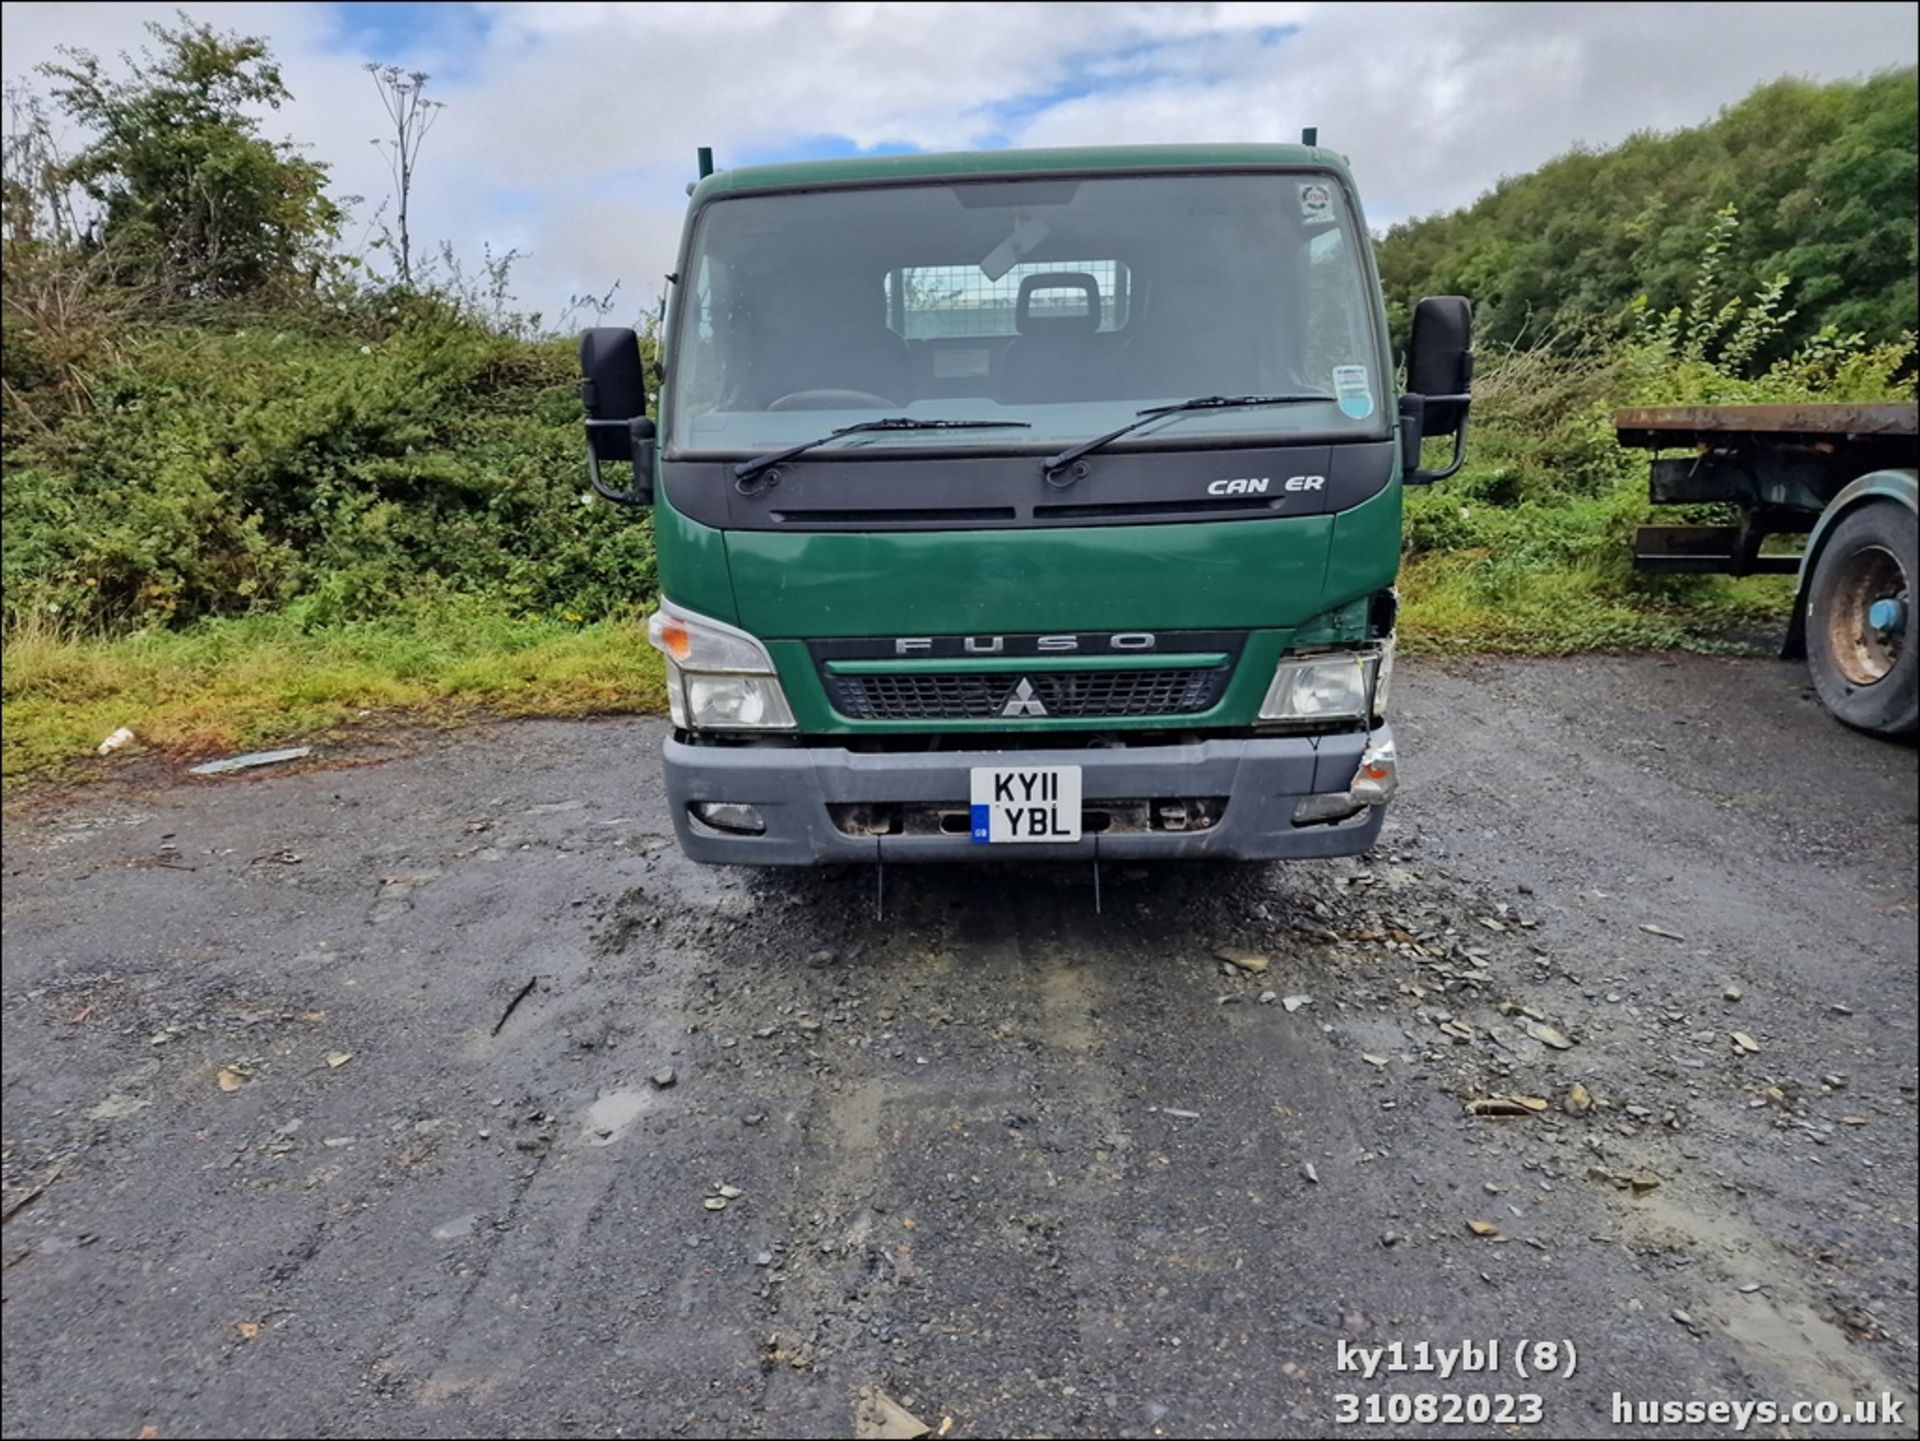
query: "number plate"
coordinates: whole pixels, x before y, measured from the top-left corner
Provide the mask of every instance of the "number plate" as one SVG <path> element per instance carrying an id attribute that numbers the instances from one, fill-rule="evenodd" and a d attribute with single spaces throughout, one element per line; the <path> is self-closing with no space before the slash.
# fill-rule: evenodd
<path id="1" fill-rule="evenodd" d="M 975 767 L 970 771 L 971 839 L 976 844 L 1073 842 L 1081 839 L 1081 768 L 1077 766 L 1054 767 Z"/>

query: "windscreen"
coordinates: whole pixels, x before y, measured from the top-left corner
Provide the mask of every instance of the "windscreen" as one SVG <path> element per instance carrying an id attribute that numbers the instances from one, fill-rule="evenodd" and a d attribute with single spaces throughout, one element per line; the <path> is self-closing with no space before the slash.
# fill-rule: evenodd
<path id="1" fill-rule="evenodd" d="M 900 185 L 726 198 L 703 208 L 681 276 L 668 355 L 670 440 L 677 453 L 751 453 L 878 417 L 1025 422 L 1026 428 L 941 431 L 939 445 L 979 449 L 1083 439 L 1123 425 L 1141 409 L 1207 395 L 1302 394 L 1314 399 L 1282 408 L 1190 412 L 1155 422 L 1138 439 L 1382 432 L 1389 387 L 1365 277 L 1364 243 L 1341 188 L 1326 175 L 1267 172 Z M 843 449 L 928 444 L 926 432 L 849 436 Z"/>

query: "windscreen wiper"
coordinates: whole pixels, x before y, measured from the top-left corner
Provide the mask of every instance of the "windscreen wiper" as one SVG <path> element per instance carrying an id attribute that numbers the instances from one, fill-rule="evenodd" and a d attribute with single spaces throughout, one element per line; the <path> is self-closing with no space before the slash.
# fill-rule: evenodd
<path id="1" fill-rule="evenodd" d="M 1150 424 L 1161 417 L 1182 412 L 1331 401 L 1336 397 L 1326 393 L 1304 392 L 1295 394 L 1233 396 L 1207 396 L 1136 412 L 1136 419 L 1121 427 L 1048 457 L 1043 462 L 1043 474 L 1049 477 L 1082 457 Z"/>
<path id="2" fill-rule="evenodd" d="M 757 456 L 734 466 L 732 473 L 737 481 L 743 481 L 805 452 L 844 436 L 867 432 L 902 431 L 932 431 L 989 428 L 1031 428 L 1030 423 L 1010 420 L 980 420 L 892 417 L 863 422 L 833 430 L 828 434 L 776 451 Z"/>

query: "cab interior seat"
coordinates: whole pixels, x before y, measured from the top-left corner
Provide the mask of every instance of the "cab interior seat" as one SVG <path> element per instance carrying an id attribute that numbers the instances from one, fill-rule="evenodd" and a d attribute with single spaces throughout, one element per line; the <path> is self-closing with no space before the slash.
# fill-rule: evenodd
<path id="1" fill-rule="evenodd" d="M 998 395 L 1003 404 L 1031 404 L 1112 399 L 1121 361 L 1121 335 L 1100 330 L 1103 312 L 1098 280 L 1086 272 L 1062 272 L 1029 275 L 1021 281 L 1015 311 L 1015 337 L 1001 356 Z M 1081 306 L 1061 305 L 1058 296 L 1063 291 L 1077 292 L 1083 299 Z"/>

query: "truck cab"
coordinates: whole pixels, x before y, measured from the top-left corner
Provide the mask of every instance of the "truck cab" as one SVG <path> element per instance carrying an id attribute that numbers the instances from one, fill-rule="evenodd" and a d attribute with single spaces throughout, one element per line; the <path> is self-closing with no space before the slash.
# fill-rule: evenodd
<path id="1" fill-rule="evenodd" d="M 1397 395 L 1384 308 L 1360 205 L 1344 162 L 1315 146 L 1210 146 L 890 156 L 718 171 L 694 187 L 664 324 L 657 414 L 651 416 L 632 332 L 596 329 L 581 344 L 595 485 L 609 499 L 652 507 L 662 599 L 649 634 L 665 658 L 674 734 L 664 747 L 667 788 L 680 844 L 694 860 L 755 864 L 988 858 L 1311 857 L 1363 852 L 1376 838 L 1396 777 L 1389 700 L 1403 484 L 1419 482 L 1422 438 L 1464 438 L 1471 323 L 1463 300 L 1422 301 L 1410 346 L 1408 395 Z M 601 478 L 601 462 L 632 462 L 630 489 Z"/>

